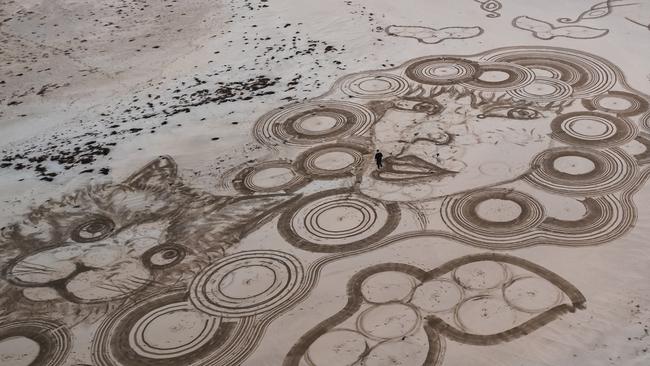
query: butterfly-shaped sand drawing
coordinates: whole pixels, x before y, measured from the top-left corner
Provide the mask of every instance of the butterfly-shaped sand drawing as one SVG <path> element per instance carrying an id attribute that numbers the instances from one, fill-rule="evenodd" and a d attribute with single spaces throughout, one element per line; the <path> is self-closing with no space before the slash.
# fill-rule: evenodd
<path id="1" fill-rule="evenodd" d="M 514 27 L 532 32 L 534 37 L 544 40 L 550 40 L 556 37 L 562 37 L 578 39 L 592 39 L 601 37 L 607 34 L 610 30 L 606 29 L 600 29 L 583 26 L 566 26 L 556 27 L 547 22 L 526 16 L 520 16 L 513 19 L 512 24 Z"/>
<path id="2" fill-rule="evenodd" d="M 464 39 L 476 37 L 482 34 L 485 31 L 480 27 L 447 27 L 438 29 L 430 27 L 414 26 L 405 26 L 391 25 L 385 29 L 387 34 L 391 36 L 411 38 L 417 39 L 419 42 L 429 44 L 437 44 L 448 39 Z"/>

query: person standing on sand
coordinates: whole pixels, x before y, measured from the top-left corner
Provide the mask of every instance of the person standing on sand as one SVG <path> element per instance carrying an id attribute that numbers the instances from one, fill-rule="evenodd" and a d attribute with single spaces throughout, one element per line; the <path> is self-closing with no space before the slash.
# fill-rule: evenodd
<path id="1" fill-rule="evenodd" d="M 378 169 L 381 169 L 383 165 L 382 162 L 383 158 L 383 154 L 377 149 L 376 153 L 374 157 L 375 158 Z"/>

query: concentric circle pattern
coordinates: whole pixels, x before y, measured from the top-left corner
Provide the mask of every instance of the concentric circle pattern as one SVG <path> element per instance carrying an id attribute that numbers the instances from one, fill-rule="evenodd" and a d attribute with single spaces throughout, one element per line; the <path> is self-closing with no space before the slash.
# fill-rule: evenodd
<path id="1" fill-rule="evenodd" d="M 514 98 L 518 100 L 523 100 L 535 102 L 552 102 L 564 100 L 572 96 L 573 91 L 570 85 L 558 79 L 543 77 L 537 77 L 532 83 L 520 88 L 508 91 L 508 93 Z"/>
<path id="2" fill-rule="evenodd" d="M 477 62 L 465 59 L 453 57 L 432 57 L 417 60 L 408 66 L 405 71 L 405 75 L 410 79 L 423 84 L 436 85 L 448 85 L 462 83 L 473 79 L 479 74 L 479 66 Z"/>
<path id="3" fill-rule="evenodd" d="M 626 117 L 638 115 L 648 111 L 650 108 L 650 103 L 645 99 L 635 94 L 621 91 L 610 91 L 604 94 L 596 96 L 591 99 L 583 99 L 582 102 L 583 106 L 589 110 L 596 110 L 609 113 L 613 113 L 620 117 Z"/>
<path id="4" fill-rule="evenodd" d="M 501 92 L 509 90 L 522 88 L 532 83 L 535 79 L 535 74 L 528 68 L 514 64 L 506 63 L 489 62 L 479 64 L 479 71 L 477 77 L 462 84 L 472 89 L 480 91 Z"/>
<path id="5" fill-rule="evenodd" d="M 164 359 L 172 357 L 177 357 L 197 351 L 210 342 L 219 329 L 220 319 L 199 312 L 191 304 L 184 302 L 173 303 L 154 309 L 136 321 L 129 333 L 129 340 L 131 348 L 140 356 L 152 359 Z"/>
<path id="6" fill-rule="evenodd" d="M 290 162 L 282 161 L 269 161 L 260 163 L 254 166 L 245 168 L 236 175 L 232 182 L 234 187 L 239 191 L 243 193 L 263 193 L 285 191 L 293 191 L 302 187 L 310 181 L 295 170 Z"/>
<path id="7" fill-rule="evenodd" d="M 280 251 L 262 250 L 241 252 L 224 258 L 206 268 L 192 281 L 190 295 L 191 302 L 204 313 L 227 318 L 250 316 L 274 310 L 279 307 L 288 306 L 303 280 L 303 269 L 299 261 L 291 255 Z"/>
<path id="8" fill-rule="evenodd" d="M 589 55 L 578 51 L 553 48 L 520 47 L 516 49 L 503 49 L 490 53 L 485 59 L 491 61 L 513 63 L 526 67 L 536 72 L 540 76 L 545 76 L 562 81 L 572 88 L 572 98 L 579 98 L 593 97 L 608 91 L 617 83 L 617 72 L 605 61 L 593 55 Z"/>
<path id="9" fill-rule="evenodd" d="M 368 149 L 364 146 L 359 144 L 345 143 L 335 143 L 337 144 L 320 145 L 306 151 L 297 158 L 295 164 L 297 170 L 306 176 L 316 177 L 319 179 L 333 179 L 353 175 L 358 168 L 362 166 L 366 155 L 370 153 Z"/>
<path id="10" fill-rule="evenodd" d="M 381 99 L 401 96 L 405 94 L 409 91 L 409 84 L 407 80 L 397 75 L 385 73 L 363 73 L 353 75 L 345 78 L 339 85 L 340 90 L 347 95 L 355 98 L 370 99 Z"/>
<path id="11" fill-rule="evenodd" d="M 373 112 L 363 105 L 344 101 L 312 101 L 303 103 L 297 103 L 276 109 L 261 117 L 256 124 L 254 133 L 259 142 L 266 144 L 288 144 L 304 146 L 308 146 L 321 142 L 328 142 L 355 135 L 362 135 L 375 123 L 376 117 Z"/>
<path id="12" fill-rule="evenodd" d="M 638 127 L 634 124 L 625 119 L 612 116 L 608 114 L 597 112 L 590 112 L 582 111 L 563 114 L 555 118 L 551 123 L 551 129 L 553 134 L 553 138 L 568 144 L 579 146 L 600 147 L 606 147 L 624 144 L 634 139 L 638 133 Z"/>
<path id="13" fill-rule="evenodd" d="M 70 333 L 63 325 L 50 320 L 39 319 L 23 320 L 6 322 L 0 325 L 0 348 L 3 352 L 0 356 L 0 363 L 4 365 L 55 366 L 64 365 L 72 346 Z"/>
<path id="14" fill-rule="evenodd" d="M 128 306 L 119 308 L 105 319 L 98 328 L 92 342 L 92 350 L 93 364 L 99 366 L 143 366 L 172 365 L 180 364 L 202 366 L 217 364 L 223 364 L 224 360 L 234 357 L 248 346 L 246 336 L 252 331 L 252 325 L 245 319 L 226 320 L 203 313 L 187 301 L 189 297 L 185 291 L 175 290 L 162 294 L 156 294 Z"/>
<path id="15" fill-rule="evenodd" d="M 622 151 L 610 149 L 601 151 L 584 148 L 562 147 L 547 150 L 537 155 L 531 162 L 533 169 L 531 173 L 525 176 L 526 180 L 541 189 L 564 195 L 598 196 L 621 190 L 634 179 L 637 171 L 637 166 L 634 160 Z"/>
<path id="16" fill-rule="evenodd" d="M 304 198 L 296 202 L 294 207 L 284 212 L 281 216 L 278 224 L 278 228 L 283 237 L 294 246 L 305 250 L 317 252 L 346 252 L 370 246 L 376 241 L 392 232 L 400 221 L 399 205 L 392 203 L 384 203 L 353 193 L 347 189 L 336 189 L 321 192 Z"/>
<path id="17" fill-rule="evenodd" d="M 463 237 L 493 242 L 492 246 L 498 246 L 501 238 L 506 246 L 508 241 L 515 240 L 518 236 L 527 234 L 538 226 L 545 218 L 544 208 L 536 199 L 522 192 L 505 189 L 488 189 L 480 191 L 475 191 L 464 195 L 447 198 L 443 203 L 441 210 L 443 220 L 451 230 Z"/>

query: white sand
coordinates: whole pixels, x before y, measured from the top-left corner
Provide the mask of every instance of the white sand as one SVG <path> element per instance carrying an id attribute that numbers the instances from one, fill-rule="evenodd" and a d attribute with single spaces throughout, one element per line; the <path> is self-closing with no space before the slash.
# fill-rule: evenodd
<path id="1" fill-rule="evenodd" d="M 650 249 L 646 246 L 650 216 L 646 144 L 650 145 L 650 1 L 628 1 L 348 1 L 49 1 L 5 1 L 0 8 L 0 160 L 0 270 L 0 365 L 330 365 L 631 365 L 650 365 Z M 377 148 L 385 155 L 384 168 L 377 172 L 372 156 Z M 411 74 L 417 58 L 436 65 Z M 521 51 L 518 61 L 497 59 Z M 520 79 L 507 87 L 510 70 Z"/>

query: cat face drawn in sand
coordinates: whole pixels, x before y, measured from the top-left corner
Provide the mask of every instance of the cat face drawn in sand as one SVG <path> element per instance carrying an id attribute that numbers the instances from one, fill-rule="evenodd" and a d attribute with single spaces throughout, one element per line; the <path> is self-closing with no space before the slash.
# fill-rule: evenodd
<path id="1" fill-rule="evenodd" d="M 155 290 L 187 281 L 208 262 L 223 256 L 226 251 L 282 204 L 293 199 L 288 195 L 271 195 L 251 197 L 218 196 L 192 190 L 181 183 L 177 176 L 175 162 L 170 157 L 160 157 L 121 183 L 89 187 L 44 204 L 29 214 L 23 223 L 10 226 L 3 230 L 3 249 L 1 261 L 3 272 L 3 285 L 8 291 L 1 296 L 8 301 L 21 301 L 44 306 L 51 303 L 104 304 L 125 299 L 144 289 Z"/>

